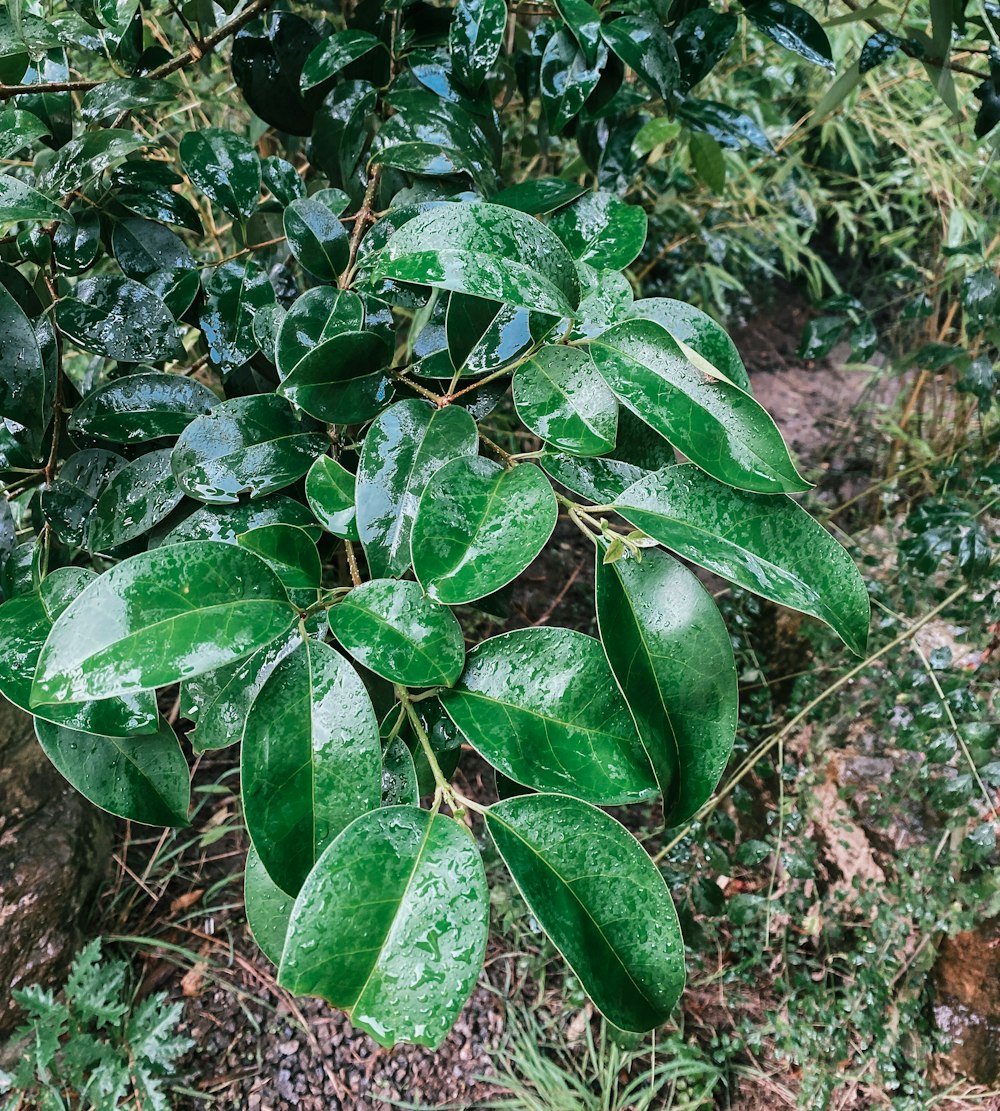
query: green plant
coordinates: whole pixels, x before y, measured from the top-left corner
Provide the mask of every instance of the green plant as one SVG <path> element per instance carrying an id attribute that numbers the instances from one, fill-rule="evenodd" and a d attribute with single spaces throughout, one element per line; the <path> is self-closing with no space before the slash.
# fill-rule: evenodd
<path id="1" fill-rule="evenodd" d="M 60 998 L 38 985 L 13 991 L 13 999 L 27 1013 L 27 1021 L 14 1038 L 24 1045 L 23 1056 L 12 1074 L 0 1074 L 0 1091 L 9 1096 L 3 1107 L 8 1111 L 32 1108 L 36 1111 L 113 1111 L 117 1109 L 168 1111 L 171 1105 L 167 1088 L 178 1061 L 194 1043 L 176 1031 L 182 1010 L 181 1003 L 167 1005 L 164 994 L 151 995 L 136 1003 L 131 997 L 128 966 L 122 961 L 102 959 L 100 938 L 92 940 L 76 957 Z"/>
<path id="2" fill-rule="evenodd" d="M 685 66 L 714 64 L 650 13 L 560 4 L 565 20 L 509 19 L 504 3 L 463 0 L 453 9 L 363 2 L 318 25 L 257 0 L 171 59 L 143 46 L 143 21 L 133 3 L 102 14 L 98 42 L 116 76 L 79 82 L 37 80 L 68 37 L 84 52 L 95 44 L 74 12 L 48 30 L 24 12 L 18 43 L 35 62 L 7 120 L 7 153 L 52 144 L 0 180 L 0 220 L 25 225 L 7 240 L 0 301 L 4 478 L 0 692 L 35 715 L 39 743 L 57 768 L 94 803 L 136 822 L 185 825 L 190 803 L 186 756 L 155 695 L 177 683 L 195 752 L 240 743 L 243 812 L 254 848 L 246 870 L 247 917 L 286 988 L 327 997 L 381 1042 L 441 1043 L 473 986 L 486 950 L 488 899 L 483 863 L 465 818 L 480 819 L 534 914 L 608 1020 L 634 1032 L 662 1025 L 684 986 L 683 940 L 665 881 L 633 836 L 599 807 L 661 799 L 667 824 L 693 816 L 713 792 L 732 749 L 738 710 L 731 638 L 708 593 L 674 554 L 830 624 L 853 652 L 863 652 L 870 618 L 867 590 L 846 551 L 789 495 L 807 489 L 728 336 L 704 314 L 672 298 L 635 299 L 626 271 L 645 245 L 647 214 L 613 194 L 607 140 L 624 109 L 661 98 L 701 132 L 723 117 L 685 96 Z M 464 633 L 545 548 L 560 513 L 594 543 L 599 639 L 558 627 L 513 630 L 466 649 Z M 182 96 L 169 80 L 233 35 L 232 75 L 254 113 L 267 158 L 233 127 L 156 128 Z M 780 0 L 747 15 L 808 58 L 829 55 L 818 23 Z M 450 780 L 464 742 L 515 784 L 492 806 L 464 796 Z M 571 129 L 586 162 L 566 162 L 562 176 L 512 178 L 507 164 L 567 144 Z M 217 95 L 209 60 L 203 95 Z"/>

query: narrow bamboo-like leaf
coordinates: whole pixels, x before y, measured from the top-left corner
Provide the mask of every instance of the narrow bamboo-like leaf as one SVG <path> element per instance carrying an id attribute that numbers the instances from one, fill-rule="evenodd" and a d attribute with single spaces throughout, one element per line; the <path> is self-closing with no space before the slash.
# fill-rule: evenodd
<path id="1" fill-rule="evenodd" d="M 464 661 L 465 649 L 461 627 L 449 608 L 427 599 L 418 583 L 389 579 L 375 579 L 358 586 L 329 612 L 330 627 L 341 644 L 361 665 L 392 682 L 414 687 L 449 686 L 458 678 Z"/>
<path id="2" fill-rule="evenodd" d="M 162 720 L 158 732 L 149 736 L 123 737 L 95 735 L 36 719 L 35 732 L 41 747 L 58 771 L 82 794 L 100 808 L 128 820 L 156 826 L 188 826 L 189 774 L 183 753 L 171 727 Z"/>
<path id="3" fill-rule="evenodd" d="M 864 582 L 847 552 L 820 524 L 790 498 L 753 494 L 722 485 L 688 464 L 665 468 L 641 479 L 615 499 L 622 516 L 679 555 L 747 589 L 779 603 L 813 615 L 829 624 L 856 654 L 864 653 L 870 618 L 870 604 Z"/>
<path id="4" fill-rule="evenodd" d="M 673 903 L 662 876 L 636 840 L 613 818 L 587 803 L 558 794 L 530 794 L 500 801 L 487 810 L 486 824 L 499 852 L 536 919 L 558 948 L 599 1010 L 619 1028 L 640 1032 L 654 1029 L 668 1019 L 683 989 L 685 976 L 683 940 Z"/>
<path id="5" fill-rule="evenodd" d="M 692 816 L 713 792 L 725 768 L 734 742 L 738 711 L 736 668 L 730 637 L 713 599 L 693 574 L 667 554 L 655 549 L 643 551 L 641 561 L 629 557 L 596 566 L 596 609 L 604 650 L 636 724 L 664 796 L 664 821 L 674 826 Z"/>
<path id="6" fill-rule="evenodd" d="M 182 137 L 179 147 L 181 161 L 185 171 L 193 183 L 221 208 L 238 221 L 246 220 L 256 209 L 261 187 L 261 169 L 259 157 L 246 140 L 228 131 L 216 127 L 189 132 Z"/>
<path id="7" fill-rule="evenodd" d="M 0 692 L 12 703 L 40 718 L 71 729 L 98 734 L 125 737 L 154 732 L 159 724 L 155 695 L 143 692 L 121 698 L 99 699 L 85 702 L 31 707 L 30 701 L 32 685 L 40 652 L 57 618 L 70 603 L 97 576 L 87 568 L 57 568 L 42 579 L 36 591 L 30 591 L 11 597 L 0 606 L 0 639 L 5 649 L 0 655 Z"/>
<path id="8" fill-rule="evenodd" d="M 123 444 L 179 435 L 195 417 L 206 414 L 220 402 L 218 396 L 202 383 L 181 375 L 152 372 L 141 372 L 112 380 L 88 394 L 73 411 L 67 423 L 70 431 Z"/>
<path id="9" fill-rule="evenodd" d="M 483 757 L 510 778 L 540 790 L 560 791 L 605 806 L 646 799 L 656 791 L 656 781 L 627 708 L 616 687 L 599 641 L 582 633 L 560 628 L 528 628 L 489 638 L 472 650 L 459 682 L 439 698 L 458 728 Z"/>
<path id="10" fill-rule="evenodd" d="M 493 593 L 519 575 L 541 551 L 555 527 L 558 511 L 554 494 L 542 471 L 528 464 L 508 469 L 479 456 L 455 459 L 441 467 L 428 482 L 420 501 L 412 533 L 411 548 L 416 576 L 432 598 L 450 605 L 473 601 Z"/>
<path id="11" fill-rule="evenodd" d="M 451 819 L 409 806 L 385 807 L 356 819 L 324 853 L 296 899 L 279 973 L 279 982 L 293 993 L 319 995 L 348 1012 L 354 1025 L 386 1047 L 404 1041 L 437 1047 L 444 1039 L 472 991 L 484 959 L 488 929 L 488 894 L 482 861 L 469 831 Z"/>
<path id="12" fill-rule="evenodd" d="M 376 261 L 375 277 L 437 287 L 516 305 L 559 317 L 572 315 L 579 301 L 579 285 L 573 260 L 559 239 L 538 221 L 516 210 L 494 204 L 444 204 L 409 221 L 391 236 Z"/>
<path id="13" fill-rule="evenodd" d="M 157 548 L 129 558 L 96 579 L 59 615 L 40 653 L 31 699 L 33 705 L 80 701 L 155 689 L 227 664 L 248 655 L 291 627 L 297 617 L 278 578 L 262 559 L 242 549 L 210 540 Z"/>
<path id="14" fill-rule="evenodd" d="M 654 321 L 638 319 L 612 326 L 593 341 L 589 349 L 599 370 L 621 402 L 714 478 L 745 490 L 766 493 L 798 491 L 810 488 L 797 472 L 778 429 L 766 411 L 746 392 L 723 380 L 714 380 L 688 359 L 668 332 Z"/>
<path id="15" fill-rule="evenodd" d="M 344 657 L 320 641 L 306 640 L 275 667 L 254 700 L 244 730 L 241 771 L 244 814 L 252 841 L 271 878 L 290 895 L 298 891 L 321 853 L 353 819 L 381 804 L 381 747 L 376 717 L 363 683 Z"/>
<path id="16" fill-rule="evenodd" d="M 288 402 L 272 393 L 228 400 L 187 425 L 173 449 L 172 464 L 175 477 L 186 494 L 210 504 L 231 504 L 237 502 L 241 493 L 249 491 L 252 497 L 261 497 L 290 485 L 305 474 L 314 460 L 326 450 L 328 443 L 325 437 L 297 419 Z"/>
<path id="17" fill-rule="evenodd" d="M 513 395 L 518 414 L 529 430 L 555 447 L 577 455 L 600 455 L 614 448 L 617 434 L 618 406 L 613 393 L 601 377 L 587 351 L 578 348 L 549 344 L 541 348 L 515 372 L 513 383 Z"/>
<path id="18" fill-rule="evenodd" d="M 247 855 L 244 879 L 244 899 L 247 922 L 258 946 L 271 963 L 277 966 L 280 962 L 293 906 L 295 900 L 286 893 L 270 878 L 252 844 Z"/>
<path id="19" fill-rule="evenodd" d="M 410 539 L 420 497 L 433 474 L 450 460 L 464 456 L 475 456 L 479 447 L 475 421 L 467 411 L 455 405 L 439 409 L 420 399 L 408 399 L 393 404 L 374 421 L 366 435 L 359 462 L 356 488 L 357 528 L 372 575 L 376 577 L 402 576 L 410 565 Z"/>

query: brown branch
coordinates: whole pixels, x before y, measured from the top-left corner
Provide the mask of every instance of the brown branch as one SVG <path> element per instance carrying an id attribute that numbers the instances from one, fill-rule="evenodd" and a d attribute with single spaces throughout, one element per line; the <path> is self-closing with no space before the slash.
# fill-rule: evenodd
<path id="1" fill-rule="evenodd" d="M 159 80 L 199 60 L 272 5 L 275 0 L 254 0 L 242 13 L 218 28 L 199 43 L 193 44 L 184 52 L 145 75 L 149 80 Z M 104 83 L 98 80 L 80 80 L 74 81 L 40 83 L 24 85 L 0 85 L 0 102 L 22 94 L 33 95 L 47 93 L 74 92 L 86 92 Z"/>

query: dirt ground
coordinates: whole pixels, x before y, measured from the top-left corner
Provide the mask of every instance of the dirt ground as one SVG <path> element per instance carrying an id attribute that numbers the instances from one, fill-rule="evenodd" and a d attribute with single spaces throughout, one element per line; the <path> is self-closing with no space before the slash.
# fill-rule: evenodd
<path id="1" fill-rule="evenodd" d="M 387 1052 L 353 1029 L 345 1017 L 316 999 L 291 1000 L 274 982 L 273 971 L 248 934 L 241 903 L 241 860 L 247 846 L 238 826 L 235 796 L 217 787 L 207 793 L 189 839 L 173 845 L 163 839 L 125 839 L 118 847 L 119 872 L 106 898 L 112 910 L 106 931 L 151 939 L 136 952 L 144 955 L 145 990 L 162 990 L 185 1001 L 185 1027 L 196 1044 L 187 1061 L 187 1092 L 176 1105 L 183 1111 L 212 1107 L 268 1111 L 385 1111 L 393 1106 L 474 1108 L 503 1095 L 491 1082 L 491 1056 L 503 1039 L 504 998 L 512 991 L 517 963 L 493 940 L 482 979 L 451 1036 L 437 1053 L 410 1047 Z M 802 307 L 794 307 L 782 321 L 772 316 L 755 320 L 734 336 L 751 373 L 755 395 L 772 414 L 808 473 L 822 475 L 824 495 L 836 501 L 852 496 L 870 480 L 871 445 L 849 432 L 859 426 L 851 411 L 862 405 L 868 425 L 889 394 L 869 389 L 869 375 L 839 368 L 834 360 L 805 367 L 793 357 L 804 320 Z M 593 574 L 588 546 L 571 531 L 557 533 L 553 543 L 520 580 L 512 600 L 511 625 L 555 623 L 586 628 L 592 619 Z M 761 1083 L 728 1106 L 744 1111 L 790 1106 L 785 1077 Z M 234 784 L 232 753 L 220 752 L 202 761 L 197 782 Z M 475 763 L 465 765 L 466 789 L 473 797 L 485 789 Z M 691 1000 L 710 1020 L 712 1001 Z"/>

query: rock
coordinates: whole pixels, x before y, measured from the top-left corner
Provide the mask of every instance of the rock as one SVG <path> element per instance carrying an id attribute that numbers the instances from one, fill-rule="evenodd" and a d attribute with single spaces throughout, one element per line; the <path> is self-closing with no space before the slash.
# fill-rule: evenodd
<path id="1" fill-rule="evenodd" d="M 0 928 L 4 941 L 0 951 L 0 1034 L 9 1033 L 20 1021 L 19 1011 L 9 1003 L 9 990 L 37 983 L 54 986 L 61 984 L 72 957 L 84 941 L 83 924 L 91 912 L 111 854 L 113 820 L 84 799 L 53 768 L 35 740 L 31 717 L 0 698 Z"/>
<path id="2" fill-rule="evenodd" d="M 948 1060 L 954 1068 L 979 1084 L 993 1086 L 1000 1077 L 1000 917 L 982 923 L 974 929 L 945 939 L 940 947 L 934 969 L 935 1000 L 934 1013 L 936 1024 L 953 1041 Z"/>

